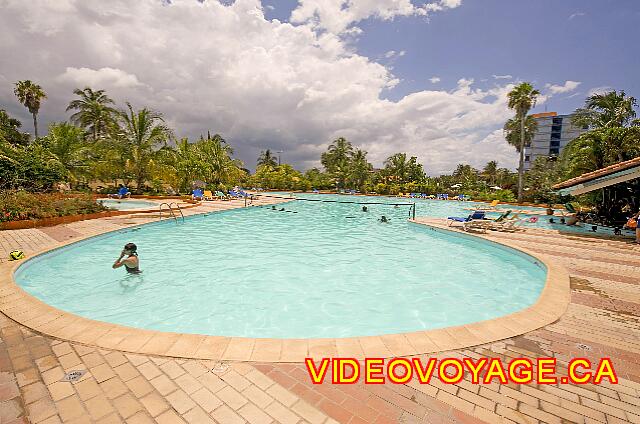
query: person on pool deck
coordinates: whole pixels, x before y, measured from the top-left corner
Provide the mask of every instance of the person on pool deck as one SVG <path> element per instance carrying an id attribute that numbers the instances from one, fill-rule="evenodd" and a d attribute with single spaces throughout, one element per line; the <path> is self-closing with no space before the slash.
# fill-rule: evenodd
<path id="1" fill-rule="evenodd" d="M 635 229 L 636 238 L 635 242 L 640 245 L 640 225 L 639 227 L 638 222 L 640 219 L 640 211 L 639 211 L 631 217 L 627 222 L 626 226 L 630 229 Z"/>
<path id="2" fill-rule="evenodd" d="M 124 247 L 119 257 L 112 266 L 113 269 L 119 268 L 124 265 L 126 270 L 128 273 L 137 274 L 142 272 L 139 268 L 139 260 L 137 250 L 137 246 L 133 243 L 127 243 Z M 125 258 L 123 257 L 128 256 Z"/>

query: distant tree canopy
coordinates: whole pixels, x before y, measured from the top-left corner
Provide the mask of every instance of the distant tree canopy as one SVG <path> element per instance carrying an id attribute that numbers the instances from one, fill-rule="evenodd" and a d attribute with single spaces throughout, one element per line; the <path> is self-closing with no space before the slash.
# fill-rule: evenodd
<path id="1" fill-rule="evenodd" d="M 189 193 L 196 183 L 222 190 L 238 185 L 253 188 L 281 190 L 355 190 L 365 193 L 392 194 L 418 192 L 428 194 L 446 193 L 471 195 L 475 199 L 496 199 L 513 201 L 519 192 L 522 200 L 549 203 L 559 200 L 551 188 L 558 181 L 640 155 L 640 123 L 636 117 L 637 101 L 623 92 L 614 91 L 589 97 L 576 113 L 575 123 L 590 129 L 569 144 L 558 159 L 536 160 L 529 171 L 513 172 L 491 160 L 479 169 L 462 162 L 448 175 L 428 176 L 418 158 L 407 152 L 392 153 L 384 160 L 380 169 L 375 169 L 364 149 L 356 147 L 344 137 L 334 138 L 320 156 L 321 168 L 312 168 L 302 172 L 280 161 L 271 149 L 263 149 L 257 158 L 257 169 L 252 175 L 234 155 L 233 147 L 219 134 L 207 133 L 194 140 L 176 137 L 174 130 L 167 125 L 162 114 L 145 107 L 136 108 L 127 102 L 121 109 L 103 90 L 87 87 L 73 91 L 74 97 L 68 105 L 69 121 L 50 124 L 47 136 L 33 139 L 24 131 L 21 122 L 0 109 L 0 189 L 53 190 L 59 182 L 69 183 L 74 190 L 87 189 L 88 184 L 107 186 L 109 191 L 122 182 L 138 193 Z M 516 115 L 504 124 L 505 139 L 523 156 L 523 148 L 529 144 L 536 130 L 535 120 L 528 114 L 539 93 L 531 84 L 523 83 L 509 93 L 508 102 Z M 41 102 L 46 96 L 42 88 L 32 81 L 20 81 L 15 89 L 18 98 L 36 118 Z M 603 200 L 593 195 L 593 203 Z"/>

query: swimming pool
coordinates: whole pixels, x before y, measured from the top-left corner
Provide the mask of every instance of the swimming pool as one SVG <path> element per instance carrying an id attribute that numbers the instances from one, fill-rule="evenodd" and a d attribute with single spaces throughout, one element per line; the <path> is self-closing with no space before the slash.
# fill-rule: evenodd
<path id="1" fill-rule="evenodd" d="M 293 201 L 275 207 L 255 207 L 188 217 L 184 224 L 166 221 L 106 234 L 47 253 L 23 264 L 15 273 L 16 282 L 30 294 L 57 308 L 89 318 L 141 328 L 186 333 L 264 338 L 309 338 L 366 336 L 440 328 L 499 317 L 534 304 L 545 284 L 546 268 L 528 255 L 478 239 L 431 231 L 425 227 L 407 222 L 409 210 L 404 206 L 371 205 L 365 214 L 358 205 Z M 111 265 L 127 241 L 138 244 L 142 275 L 127 275 L 122 269 L 112 270 Z M 377 221 L 382 214 L 391 220 L 386 224 Z M 321 196 L 326 199 L 335 199 L 339 196 Z"/>
<path id="2" fill-rule="evenodd" d="M 96 200 L 105 206 L 112 209 L 121 210 L 150 209 L 157 208 L 158 204 L 154 202 L 141 200 L 119 199 L 103 199 L 98 199 Z"/>

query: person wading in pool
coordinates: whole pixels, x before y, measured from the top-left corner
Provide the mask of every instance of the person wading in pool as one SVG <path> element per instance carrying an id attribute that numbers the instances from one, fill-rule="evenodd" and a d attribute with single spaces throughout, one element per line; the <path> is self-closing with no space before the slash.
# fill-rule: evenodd
<path id="1" fill-rule="evenodd" d="M 119 257 L 112 266 L 113 269 L 119 268 L 124 265 L 126 270 L 128 273 L 137 274 L 142 272 L 139 268 L 139 261 L 137 251 L 137 246 L 133 243 L 127 243 L 124 247 Z M 125 258 L 123 257 L 128 256 Z"/>

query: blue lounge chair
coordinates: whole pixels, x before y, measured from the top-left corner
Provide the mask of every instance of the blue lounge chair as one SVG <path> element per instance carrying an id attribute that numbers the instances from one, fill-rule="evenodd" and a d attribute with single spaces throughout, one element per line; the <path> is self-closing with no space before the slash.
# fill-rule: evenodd
<path id="1" fill-rule="evenodd" d="M 131 196 L 131 194 L 126 186 L 121 186 L 116 194 L 111 194 L 107 196 L 111 198 L 116 198 L 120 199 Z"/>
<path id="2" fill-rule="evenodd" d="M 194 189 L 192 192 L 192 200 L 203 200 L 204 198 L 204 194 L 202 189 Z"/>
<path id="3" fill-rule="evenodd" d="M 485 212 L 483 211 L 475 211 L 474 213 L 465 218 L 463 217 L 450 217 L 446 218 L 451 222 L 449 222 L 449 226 L 450 226 L 455 222 L 459 222 L 463 223 L 468 222 L 474 220 L 481 220 L 485 219 Z"/>

